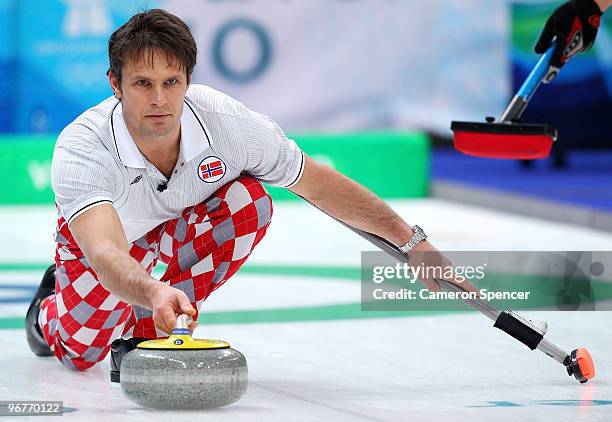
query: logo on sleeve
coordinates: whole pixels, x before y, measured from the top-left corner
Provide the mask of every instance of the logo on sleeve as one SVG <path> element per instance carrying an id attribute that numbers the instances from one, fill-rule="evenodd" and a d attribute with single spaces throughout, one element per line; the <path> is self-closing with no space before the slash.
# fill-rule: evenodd
<path id="1" fill-rule="evenodd" d="M 203 182 L 209 183 L 213 183 L 221 179 L 224 175 L 226 171 L 226 166 L 224 162 L 219 158 L 215 156 L 210 156 L 203 159 L 200 163 L 198 167 L 198 175 Z"/>

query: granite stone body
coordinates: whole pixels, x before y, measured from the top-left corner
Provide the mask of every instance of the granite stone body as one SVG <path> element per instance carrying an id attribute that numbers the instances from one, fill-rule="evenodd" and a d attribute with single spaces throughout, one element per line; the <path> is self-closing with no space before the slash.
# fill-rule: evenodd
<path id="1" fill-rule="evenodd" d="M 133 402 L 146 407 L 176 409 L 200 409 L 217 407 L 227 405 L 236 401 L 246 392 L 248 383 L 248 371 L 246 359 L 239 351 L 231 348 L 195 350 L 165 350 L 135 349 L 124 357 L 121 364 L 121 386 L 124 393 Z"/>

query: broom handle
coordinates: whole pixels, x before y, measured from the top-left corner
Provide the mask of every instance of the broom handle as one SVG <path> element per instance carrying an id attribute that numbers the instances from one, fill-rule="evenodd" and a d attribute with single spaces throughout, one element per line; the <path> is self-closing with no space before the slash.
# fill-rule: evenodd
<path id="1" fill-rule="evenodd" d="M 520 118 L 527 106 L 533 95 L 542 82 L 549 83 L 557 76 L 559 69 L 555 68 L 551 68 L 550 62 L 556 46 L 556 41 L 553 41 L 550 47 L 541 57 L 526 79 L 523 84 L 504 111 L 499 119 L 500 123 L 506 122 L 510 123 Z"/>

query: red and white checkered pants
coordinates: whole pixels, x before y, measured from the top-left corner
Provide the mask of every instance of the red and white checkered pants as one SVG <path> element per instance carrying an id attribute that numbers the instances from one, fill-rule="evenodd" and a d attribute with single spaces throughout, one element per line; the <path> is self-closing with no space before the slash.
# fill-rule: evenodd
<path id="1" fill-rule="evenodd" d="M 163 223 L 130 245 L 130 253 L 150 274 L 159 259 L 168 265 L 161 281 L 181 290 L 189 297 L 196 311 L 204 300 L 238 270 L 264 235 L 271 220 L 272 210 L 271 198 L 260 183 L 251 177 L 243 176 L 225 185 L 204 202 L 185 209 L 180 217 Z M 74 370 L 84 370 L 103 360 L 109 351 L 111 342 L 118 337 L 139 337 L 153 339 L 169 335 L 155 328 L 151 311 L 121 301 L 103 287 L 73 238 L 64 219 L 60 217 L 56 238 L 56 293 L 43 301 L 38 320 L 45 339 L 64 366 Z"/>

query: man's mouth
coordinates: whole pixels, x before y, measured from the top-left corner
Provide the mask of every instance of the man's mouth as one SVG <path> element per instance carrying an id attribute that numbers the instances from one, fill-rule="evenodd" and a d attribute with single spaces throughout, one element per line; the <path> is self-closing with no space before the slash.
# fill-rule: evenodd
<path id="1" fill-rule="evenodd" d="M 171 116 L 170 114 L 152 114 L 144 116 L 147 118 L 154 121 L 162 121 Z"/>

